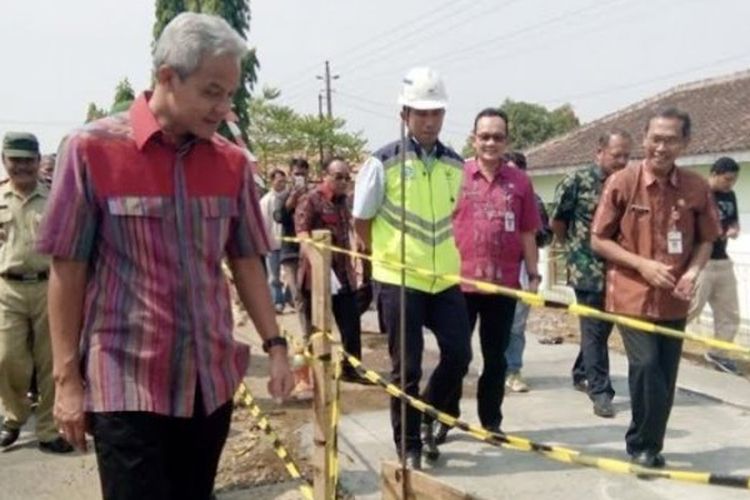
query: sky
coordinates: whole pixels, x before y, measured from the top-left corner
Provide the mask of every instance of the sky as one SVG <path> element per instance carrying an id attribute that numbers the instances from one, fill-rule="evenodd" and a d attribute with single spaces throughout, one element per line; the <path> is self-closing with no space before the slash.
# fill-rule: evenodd
<path id="1" fill-rule="evenodd" d="M 442 73 L 450 99 L 442 138 L 460 149 L 479 109 L 497 105 L 507 98 L 538 103 L 552 108 L 569 102 L 584 123 L 682 83 L 750 69 L 750 49 L 746 25 L 750 15 L 749 0 L 399 0 L 253 0 L 249 45 L 255 47 L 261 64 L 256 91 L 267 85 L 281 90 L 280 101 L 306 113 L 317 113 L 324 61 L 329 59 L 334 76 L 332 106 L 334 115 L 346 119 L 349 131 L 361 131 L 372 150 L 397 138 L 399 129 L 396 100 L 403 75 L 414 65 L 429 65 Z M 27 2 L 5 0 L 0 18 L 0 49 L 4 69 L 0 85 L 0 133 L 23 129 L 38 134 L 44 152 L 53 152 L 66 132 L 82 122 L 90 101 L 109 108 L 117 82 L 126 76 L 137 90 L 145 89 L 150 81 L 150 48 L 154 15 L 154 0 L 38 0 Z"/>

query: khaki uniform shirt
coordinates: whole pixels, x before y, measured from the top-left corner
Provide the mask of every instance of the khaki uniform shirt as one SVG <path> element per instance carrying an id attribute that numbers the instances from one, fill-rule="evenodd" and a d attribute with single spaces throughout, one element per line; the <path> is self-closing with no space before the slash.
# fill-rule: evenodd
<path id="1" fill-rule="evenodd" d="M 19 274 L 36 273 L 48 271 L 50 264 L 50 258 L 36 252 L 34 248 L 38 230 L 50 190 L 43 183 L 38 183 L 34 191 L 26 197 L 14 190 L 9 180 L 0 185 L 0 274 L 8 272 Z"/>

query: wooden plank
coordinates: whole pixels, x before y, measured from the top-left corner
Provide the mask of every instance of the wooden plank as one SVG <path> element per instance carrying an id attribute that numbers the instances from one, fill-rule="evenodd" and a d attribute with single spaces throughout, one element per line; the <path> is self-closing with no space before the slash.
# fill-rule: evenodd
<path id="1" fill-rule="evenodd" d="M 382 465 L 381 473 L 382 495 L 383 500 L 479 500 L 478 498 L 445 483 L 421 471 L 406 470 L 407 492 L 407 499 L 402 499 L 403 485 L 401 463 L 390 461 L 385 461 Z"/>
<path id="2" fill-rule="evenodd" d="M 335 441 L 332 435 L 332 411 L 334 390 L 330 362 L 319 362 L 320 359 L 331 359 L 331 343 L 328 335 L 315 335 L 311 347 L 312 354 L 315 359 L 312 364 L 314 385 L 313 412 L 314 416 L 313 491 L 315 500 L 329 500 L 335 498 L 335 486 L 333 482 L 331 454 L 336 452 L 333 448 Z M 331 287 L 330 283 L 331 263 L 331 254 L 330 250 L 305 244 L 305 251 L 311 265 L 312 274 L 311 279 L 312 323 L 314 332 L 331 332 Z M 312 239 L 327 245 L 331 243 L 330 231 L 313 231 Z"/>

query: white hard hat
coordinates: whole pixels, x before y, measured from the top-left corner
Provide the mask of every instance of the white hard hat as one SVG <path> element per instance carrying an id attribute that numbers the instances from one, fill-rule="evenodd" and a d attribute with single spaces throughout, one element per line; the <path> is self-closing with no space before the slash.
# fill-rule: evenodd
<path id="1" fill-rule="evenodd" d="M 398 104 L 402 107 L 406 107 L 423 110 L 436 109 L 442 109 L 446 108 L 448 99 L 444 83 L 442 79 L 438 73 L 429 67 L 415 67 L 410 70 L 403 79 L 403 84 L 401 92 L 398 99 Z"/>

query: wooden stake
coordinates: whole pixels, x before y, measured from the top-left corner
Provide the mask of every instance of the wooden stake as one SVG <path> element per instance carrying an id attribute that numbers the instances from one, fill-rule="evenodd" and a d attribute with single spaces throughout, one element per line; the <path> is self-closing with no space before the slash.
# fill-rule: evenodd
<path id="1" fill-rule="evenodd" d="M 450 486 L 423 472 L 418 471 L 406 470 L 406 477 L 403 476 L 404 472 L 398 462 L 388 461 L 382 463 L 381 477 L 382 481 L 382 500 L 476 500 L 476 497 Z M 405 488 L 406 498 L 401 495 Z"/>
<path id="2" fill-rule="evenodd" d="M 306 254 L 311 264 L 312 276 L 311 284 L 312 322 L 314 332 L 323 332 L 323 335 L 314 335 L 312 343 L 314 390 L 313 409 L 314 417 L 313 490 L 315 500 L 330 500 L 335 498 L 336 493 L 333 478 L 333 454 L 337 452 L 334 448 L 335 440 L 332 434 L 332 411 L 334 391 L 331 359 L 332 351 L 329 335 L 332 331 L 331 310 L 331 251 L 327 248 L 321 248 L 311 245 L 306 245 Z M 312 232 L 312 240 L 331 246 L 331 233 L 326 230 L 317 230 Z"/>

